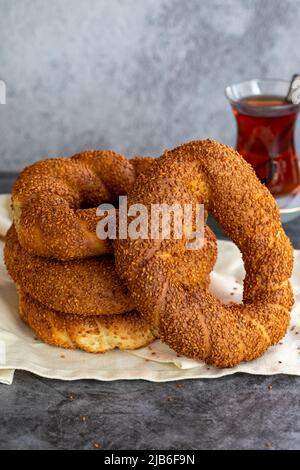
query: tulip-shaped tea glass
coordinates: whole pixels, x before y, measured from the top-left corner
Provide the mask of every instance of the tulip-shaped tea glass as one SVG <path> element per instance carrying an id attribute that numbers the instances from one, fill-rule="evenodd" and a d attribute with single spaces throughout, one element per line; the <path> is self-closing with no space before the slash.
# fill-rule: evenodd
<path id="1" fill-rule="evenodd" d="M 237 124 L 237 138 L 236 149 L 253 167 L 260 180 L 265 183 L 275 197 L 298 193 L 300 185 L 300 179 L 299 164 L 294 142 L 294 135 L 296 120 L 300 109 L 300 105 L 291 103 L 286 100 L 289 90 L 290 82 L 282 80 L 255 79 L 227 86 L 225 93 L 231 104 Z"/>

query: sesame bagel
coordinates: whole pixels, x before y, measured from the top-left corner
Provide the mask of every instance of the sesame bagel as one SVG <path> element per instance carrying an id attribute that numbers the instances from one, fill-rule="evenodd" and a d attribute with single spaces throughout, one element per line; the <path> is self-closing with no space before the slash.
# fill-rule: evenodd
<path id="1" fill-rule="evenodd" d="M 4 258 L 7 269 L 14 282 L 19 285 L 21 289 L 35 299 L 49 308 L 67 313 L 85 315 L 104 315 L 121 314 L 132 310 L 133 306 L 126 286 L 120 280 L 115 271 L 114 260 L 112 255 L 63 262 L 58 260 L 38 257 L 31 255 L 22 248 L 18 240 L 14 224 L 7 233 L 4 251 Z"/>
<path id="2" fill-rule="evenodd" d="M 96 207 L 103 202 L 113 202 L 119 195 L 126 194 L 131 187 L 135 179 L 135 170 L 132 164 L 122 156 L 112 151 L 101 151 L 89 150 L 69 158 L 55 158 L 43 160 L 25 168 L 18 177 L 12 191 L 12 205 L 13 219 L 20 243 L 24 249 L 35 255 L 65 260 L 95 256 L 111 252 L 111 244 L 106 240 L 98 240 L 96 233 L 96 226 L 98 219 L 96 215 Z"/>
<path id="3" fill-rule="evenodd" d="M 149 209 L 151 204 L 164 203 L 203 203 L 206 210 L 210 211 L 242 252 L 246 273 L 244 288 L 243 304 L 225 305 L 205 288 L 200 288 L 191 280 L 176 267 L 177 259 L 185 255 L 185 240 L 141 240 L 127 239 L 114 241 L 114 247 L 117 272 L 127 285 L 134 303 L 145 319 L 151 323 L 162 340 L 177 352 L 192 358 L 201 360 L 218 367 L 230 367 L 261 356 L 270 346 L 275 344 L 285 335 L 290 319 L 290 311 L 293 304 L 293 294 L 289 280 L 293 265 L 293 250 L 280 222 L 279 210 L 268 189 L 261 184 L 250 165 L 235 151 L 212 140 L 192 142 L 166 152 L 136 182 L 128 198 L 128 204 L 142 203 Z M 191 272 L 201 269 L 201 258 L 199 266 L 191 261 L 189 268 Z"/>
<path id="4" fill-rule="evenodd" d="M 30 326 L 39 339 L 51 345 L 69 349 L 81 349 L 87 352 L 96 353 L 102 353 L 116 348 L 121 349 L 136 349 L 145 346 L 153 341 L 155 338 L 149 327 L 138 312 L 134 311 L 120 315 L 102 316 L 104 317 L 92 316 L 83 316 L 67 314 L 50 309 L 40 303 L 19 288 L 19 311 L 21 319 Z"/>
<path id="5" fill-rule="evenodd" d="M 130 159 L 130 162 L 134 168 L 136 177 L 145 172 L 151 167 L 155 160 L 155 157 L 137 156 Z"/>

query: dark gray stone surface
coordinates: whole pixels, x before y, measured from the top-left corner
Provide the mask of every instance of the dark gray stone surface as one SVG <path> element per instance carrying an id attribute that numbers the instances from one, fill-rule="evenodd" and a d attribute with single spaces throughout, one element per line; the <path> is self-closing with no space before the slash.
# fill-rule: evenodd
<path id="1" fill-rule="evenodd" d="M 139 381 L 126 381 L 108 382 L 84 381 L 67 382 L 40 378 L 24 372 L 17 372 L 12 386 L 0 385 L 0 449 L 95 449 L 95 444 L 107 449 L 300 449 L 300 377 L 281 376 L 265 377 L 240 374 L 215 380 L 193 380 L 161 384 Z M 299 221 L 288 224 L 286 228 L 296 247 L 300 248 L 300 225 Z M 1 192 L 9 191 L 13 176 L 0 177 Z"/>
<path id="2" fill-rule="evenodd" d="M 18 372 L 13 386 L 0 386 L 0 448 L 23 449 L 93 449 L 95 442 L 105 449 L 300 449 L 300 401 L 299 394 L 300 378 L 279 376 L 269 377 L 238 375 L 215 380 L 195 380 L 161 384 L 138 381 L 99 382 L 91 381 L 64 382 L 38 378 L 26 373 Z"/>

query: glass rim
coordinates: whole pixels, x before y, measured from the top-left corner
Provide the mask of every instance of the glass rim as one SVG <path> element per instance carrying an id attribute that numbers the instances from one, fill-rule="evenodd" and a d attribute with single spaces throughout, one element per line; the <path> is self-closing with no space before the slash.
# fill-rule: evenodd
<path id="1" fill-rule="evenodd" d="M 241 100 L 232 98 L 229 90 L 233 87 L 249 84 L 252 82 L 261 82 L 266 84 L 275 83 L 280 83 L 286 85 L 289 89 L 290 80 L 274 78 L 254 78 L 250 79 L 244 80 L 237 82 L 231 83 L 230 85 L 226 86 L 224 92 L 225 96 L 232 105 L 235 105 Z M 285 111 L 295 109 L 299 109 L 300 103 L 287 103 L 280 106 L 280 110 Z M 272 112 L 278 110 L 279 106 L 268 106 L 268 110 Z"/>
<path id="2" fill-rule="evenodd" d="M 298 207 L 288 208 L 281 208 L 279 209 L 280 213 L 285 214 L 291 214 L 295 213 L 300 212 L 300 206 L 296 206 Z"/>

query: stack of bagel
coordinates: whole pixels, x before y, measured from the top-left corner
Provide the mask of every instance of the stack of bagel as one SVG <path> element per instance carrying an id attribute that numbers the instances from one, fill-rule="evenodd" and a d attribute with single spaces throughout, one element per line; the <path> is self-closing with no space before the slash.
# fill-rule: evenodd
<path id="1" fill-rule="evenodd" d="M 152 159 L 138 157 L 130 161 L 113 151 L 87 151 L 69 158 L 59 158 L 40 161 L 26 168 L 19 176 L 13 188 L 12 197 L 13 224 L 7 233 L 4 253 L 7 269 L 18 288 L 20 317 L 34 330 L 37 337 L 49 344 L 72 349 L 77 348 L 90 352 L 104 352 L 115 348 L 124 349 L 135 349 L 149 344 L 155 337 L 149 326 L 132 304 L 126 287 L 120 280 L 115 270 L 114 259 L 110 242 L 106 240 L 99 240 L 96 235 L 96 207 L 102 202 L 112 202 L 130 190 L 138 174 L 151 164 Z"/>
<path id="2" fill-rule="evenodd" d="M 12 195 L 13 225 L 6 236 L 5 259 L 8 270 L 18 287 L 21 317 L 32 327 L 38 337 L 50 344 L 96 352 L 105 351 L 116 347 L 130 349 L 141 347 L 158 337 L 178 353 L 220 367 L 230 367 L 259 357 L 271 346 L 277 344 L 286 333 L 294 300 L 290 278 L 293 267 L 293 248 L 281 225 L 279 209 L 273 197 L 257 178 L 253 169 L 235 150 L 211 140 L 189 142 L 164 153 L 159 159 L 139 158 L 128 160 L 112 151 L 87 151 L 69 158 L 47 159 L 26 168 L 17 179 Z M 128 194 L 128 208 L 141 203 L 150 216 L 149 228 L 152 222 L 152 205 L 204 205 L 204 245 L 196 250 L 188 250 L 185 238 L 189 230 L 182 232 L 184 236 L 167 239 L 162 236 L 157 237 L 117 238 L 113 241 L 98 239 L 96 231 L 98 219 L 96 208 L 102 202 L 113 202 L 121 195 Z M 209 291 L 209 277 L 217 256 L 216 238 L 205 222 L 209 210 L 242 252 L 246 273 L 244 281 L 243 304 L 224 304 Z"/>

